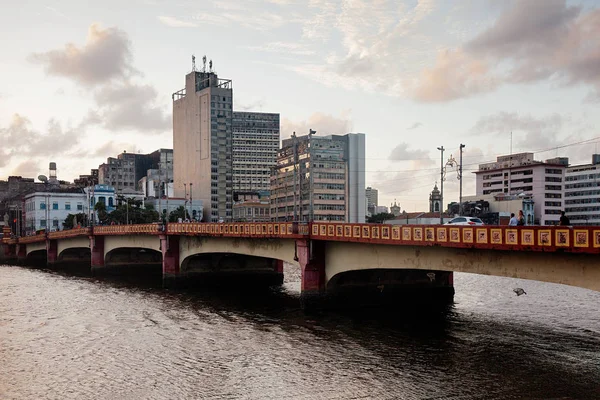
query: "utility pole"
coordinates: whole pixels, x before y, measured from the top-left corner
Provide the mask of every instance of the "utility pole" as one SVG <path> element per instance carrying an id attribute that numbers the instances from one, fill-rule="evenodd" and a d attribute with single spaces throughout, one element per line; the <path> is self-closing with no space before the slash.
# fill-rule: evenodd
<path id="1" fill-rule="evenodd" d="M 190 219 L 193 218 L 193 210 L 192 193 L 192 184 L 190 181 L 189 185 L 190 191 Z"/>
<path id="2" fill-rule="evenodd" d="M 463 188 L 462 184 L 463 180 L 463 150 L 465 147 L 465 145 L 461 143 L 460 146 L 460 155 L 459 176 L 459 215 L 463 215 L 462 193 L 462 188 Z"/>
<path id="3" fill-rule="evenodd" d="M 445 150 L 443 146 L 437 148 L 441 153 L 441 168 L 440 175 L 441 179 L 440 180 L 440 224 L 443 224 L 443 192 L 444 170 L 444 157 L 443 155 Z"/>

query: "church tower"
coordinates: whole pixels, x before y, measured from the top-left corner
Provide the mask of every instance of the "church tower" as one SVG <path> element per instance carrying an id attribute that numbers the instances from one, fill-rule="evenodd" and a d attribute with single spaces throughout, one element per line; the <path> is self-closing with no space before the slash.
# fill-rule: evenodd
<path id="1" fill-rule="evenodd" d="M 441 194 L 437 186 L 437 181 L 429 197 L 430 211 L 431 212 L 440 212 L 441 208 L 442 208 L 441 199 Z"/>
<path id="2" fill-rule="evenodd" d="M 390 206 L 390 212 L 396 217 L 400 215 L 400 213 L 401 209 L 399 205 L 398 206 L 395 199 L 394 204 Z"/>

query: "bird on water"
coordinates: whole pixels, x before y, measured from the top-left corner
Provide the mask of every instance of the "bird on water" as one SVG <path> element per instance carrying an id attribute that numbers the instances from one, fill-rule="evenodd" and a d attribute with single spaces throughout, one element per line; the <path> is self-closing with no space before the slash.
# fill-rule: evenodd
<path id="1" fill-rule="evenodd" d="M 512 290 L 518 295 L 516 296 L 520 296 L 524 294 L 528 294 L 521 288 L 516 288 Z"/>

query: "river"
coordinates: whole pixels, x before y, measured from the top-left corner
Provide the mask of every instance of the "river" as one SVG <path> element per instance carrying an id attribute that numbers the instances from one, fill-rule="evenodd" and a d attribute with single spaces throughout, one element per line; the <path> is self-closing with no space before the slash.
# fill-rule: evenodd
<path id="1" fill-rule="evenodd" d="M 286 281 L 281 289 L 260 293 L 170 292 L 151 282 L 127 282 L 0 265 L 0 399 L 461 399 L 600 399 L 600 293 L 565 286 L 513 279 L 455 273 L 456 302 L 448 311 L 428 312 L 419 309 L 417 304 L 407 304 L 394 312 L 330 312 L 306 313 L 299 308 L 299 271 L 286 267 Z M 528 294 L 517 297 L 511 289 L 522 286 Z"/>

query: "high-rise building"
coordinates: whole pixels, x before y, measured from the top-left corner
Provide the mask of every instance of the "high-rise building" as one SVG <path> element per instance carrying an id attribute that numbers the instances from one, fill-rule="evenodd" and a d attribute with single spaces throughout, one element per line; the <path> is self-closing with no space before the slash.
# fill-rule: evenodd
<path id="1" fill-rule="evenodd" d="M 275 166 L 279 147 L 280 133 L 280 114 L 270 113 L 244 112 L 233 112 L 233 152 L 232 156 L 233 172 L 233 192 L 266 191 L 270 190 L 270 178 L 272 170 Z"/>
<path id="2" fill-rule="evenodd" d="M 271 219 L 278 221 L 290 220 L 307 221 L 340 221 L 360 223 L 364 222 L 366 205 L 365 186 L 365 135 L 361 133 L 342 135 L 315 136 L 311 134 L 283 140 L 277 159 L 277 165 L 271 178 Z"/>
<path id="3" fill-rule="evenodd" d="M 475 172 L 476 176 L 476 195 L 483 195 L 499 193 L 510 195 L 524 194 L 532 196 L 535 203 L 534 208 L 535 224 L 544 225 L 554 225 L 558 223 L 563 205 L 563 178 L 568 162 L 568 158 L 560 157 L 547 160 L 543 162 L 534 160 L 533 153 L 522 153 L 497 157 L 497 161 L 479 165 L 479 170 Z M 514 210 L 515 214 L 520 210 Z"/>
<path id="4" fill-rule="evenodd" d="M 232 115 L 233 93 L 231 80 L 219 79 L 216 73 L 212 71 L 212 60 L 210 70 L 196 71 L 194 67 L 192 72 L 186 75 L 185 88 L 173 93 L 173 153 L 174 191 L 176 197 L 184 197 L 191 191 L 193 198 L 202 200 L 204 208 L 204 219 L 209 222 L 230 221 L 232 217 L 232 174 Z"/>
<path id="5" fill-rule="evenodd" d="M 378 207 L 378 190 L 370 187 L 367 187 L 365 193 L 366 191 L 367 207 L 367 212 L 372 215 L 377 213 L 376 210 L 377 205 Z"/>
<path id="6" fill-rule="evenodd" d="M 565 172 L 564 195 L 564 206 L 566 214 L 569 218 L 572 225 L 600 225 L 600 154 L 593 154 L 591 164 L 572 166 L 568 167 Z"/>

